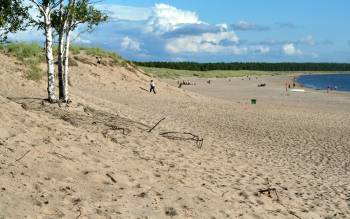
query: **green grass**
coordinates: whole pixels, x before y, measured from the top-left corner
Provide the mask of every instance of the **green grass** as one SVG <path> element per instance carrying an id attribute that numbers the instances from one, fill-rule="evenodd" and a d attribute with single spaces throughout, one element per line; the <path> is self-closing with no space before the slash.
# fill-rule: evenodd
<path id="1" fill-rule="evenodd" d="M 87 55 L 88 55 L 96 57 L 108 58 L 112 59 L 115 64 L 120 64 L 118 65 L 126 66 L 126 61 L 119 55 L 113 52 L 109 52 L 104 50 L 100 48 L 88 47 L 80 47 L 81 50 L 85 50 Z"/>
<path id="2" fill-rule="evenodd" d="M 27 59 L 32 59 L 36 61 L 44 61 L 44 57 L 45 58 L 43 49 L 36 43 L 11 43 L 6 46 L 7 52 L 21 60 L 24 61 Z"/>
<path id="3" fill-rule="evenodd" d="M 265 71 L 261 71 L 239 70 L 235 71 L 231 70 L 224 70 L 204 71 L 200 71 L 178 70 L 162 68 L 161 68 L 139 67 L 142 69 L 146 72 L 146 74 L 153 77 L 164 78 L 170 78 L 172 79 L 184 77 L 189 77 L 212 78 L 218 78 L 237 77 L 248 76 L 248 75 L 252 76 L 271 75 L 278 75 L 287 74 L 291 72 L 281 72 Z"/>
<path id="4" fill-rule="evenodd" d="M 39 64 L 43 62 L 45 59 L 45 57 L 43 49 L 36 43 L 10 43 L 6 45 L 3 45 L 3 50 L 4 50 L 13 56 L 17 57 L 20 60 L 27 66 L 29 67 L 29 70 L 26 75 L 27 79 L 37 81 L 41 80 L 43 73 L 39 66 Z"/>
<path id="5" fill-rule="evenodd" d="M 0 50 L 1 50 L 17 58 L 23 62 L 29 69 L 26 75 L 28 79 L 32 80 L 37 81 L 41 80 L 43 73 L 38 64 L 45 62 L 45 54 L 43 48 L 39 44 L 35 43 L 15 43 L 1 44 L 0 42 Z M 74 44 L 70 46 L 70 50 L 71 54 L 76 55 L 80 54 L 83 50 L 89 56 L 97 57 L 108 58 L 112 59 L 115 64 L 125 67 L 127 66 L 127 61 L 122 58 L 121 56 L 116 53 L 106 51 L 100 48 L 89 47 L 85 47 Z M 58 48 L 56 44 L 53 48 L 54 57 L 58 55 Z"/>

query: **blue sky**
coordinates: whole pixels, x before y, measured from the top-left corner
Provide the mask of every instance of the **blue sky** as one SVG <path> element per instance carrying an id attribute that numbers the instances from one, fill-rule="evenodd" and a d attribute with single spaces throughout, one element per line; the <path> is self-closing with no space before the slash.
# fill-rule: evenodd
<path id="1" fill-rule="evenodd" d="M 101 47 L 118 52 L 127 59 L 141 61 L 187 61 L 210 62 L 254 61 L 267 62 L 294 61 L 299 62 L 350 62 L 350 30 L 348 22 L 350 18 L 348 11 L 350 4 L 350 0 L 216 0 L 165 0 L 161 1 L 145 0 L 106 0 L 98 3 L 97 7 L 109 14 L 110 20 L 96 29 L 93 33 L 81 35 L 75 38 L 75 43 L 81 43 Z M 21 33 L 13 36 L 13 39 L 30 41 L 42 37 L 40 34 Z"/>

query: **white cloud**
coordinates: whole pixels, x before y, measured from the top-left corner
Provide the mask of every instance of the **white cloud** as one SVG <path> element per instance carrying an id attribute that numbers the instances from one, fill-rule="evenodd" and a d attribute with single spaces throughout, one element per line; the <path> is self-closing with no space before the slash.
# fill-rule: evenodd
<path id="1" fill-rule="evenodd" d="M 302 55 L 302 51 L 298 49 L 296 49 L 293 43 L 288 43 L 284 44 L 282 48 L 283 52 L 287 55 Z"/>
<path id="2" fill-rule="evenodd" d="M 239 43 L 239 38 L 232 32 L 220 32 L 216 33 L 206 33 L 198 35 L 192 36 L 183 36 L 178 38 L 170 39 L 166 45 L 166 50 L 171 53 L 183 53 L 187 52 L 192 53 L 200 53 L 204 52 L 211 53 L 227 52 L 235 54 L 241 54 L 245 52 L 246 48 L 239 48 L 231 43 Z M 223 45 L 223 42 L 229 42 L 231 45 L 226 45 L 228 46 Z"/>
<path id="3" fill-rule="evenodd" d="M 300 39 L 300 43 L 306 44 L 312 46 L 314 46 L 316 44 L 314 39 L 312 35 L 307 35 L 309 36 L 303 37 L 304 38 Z"/>
<path id="4" fill-rule="evenodd" d="M 101 10 L 106 11 L 110 19 L 118 20 L 122 20 L 137 21 L 146 20 L 151 16 L 152 12 L 152 8 L 142 7 L 125 6 L 121 5 L 109 4 L 100 4 L 96 6 L 98 7 L 97 8 Z"/>
<path id="5" fill-rule="evenodd" d="M 270 28 L 266 26 L 258 25 L 256 23 L 245 21 L 240 21 L 236 24 L 233 24 L 231 25 L 234 30 L 249 31 L 247 30 L 264 31 L 269 30 Z"/>
<path id="6" fill-rule="evenodd" d="M 172 6 L 165 4 L 156 4 L 151 15 L 148 20 L 148 26 L 149 24 L 148 30 L 154 32 L 162 33 L 174 30 L 181 25 L 186 24 L 200 24 L 204 22 L 200 21 L 196 13 L 191 11 L 187 11 L 178 9 Z"/>
<path id="7" fill-rule="evenodd" d="M 121 47 L 125 50 L 129 50 L 138 51 L 142 50 L 140 48 L 140 44 L 137 40 L 129 38 L 130 37 L 124 37 L 121 42 Z"/>
<path id="8" fill-rule="evenodd" d="M 252 50 L 257 52 L 261 54 L 266 54 L 270 52 L 270 47 L 266 46 L 258 45 L 260 46 L 253 47 Z"/>

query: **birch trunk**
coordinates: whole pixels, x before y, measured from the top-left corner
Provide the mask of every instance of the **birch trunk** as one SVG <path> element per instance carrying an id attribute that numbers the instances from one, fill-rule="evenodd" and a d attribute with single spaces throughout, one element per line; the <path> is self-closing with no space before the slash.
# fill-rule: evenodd
<path id="1" fill-rule="evenodd" d="M 53 41 L 51 21 L 51 11 L 49 7 L 46 7 L 44 11 L 45 26 L 46 50 L 47 71 L 48 79 L 48 89 L 47 87 L 48 94 L 48 98 L 51 103 L 56 102 L 55 91 L 55 83 L 54 66 L 53 51 L 52 49 Z"/>
<path id="2" fill-rule="evenodd" d="M 66 102 L 70 101 L 69 100 L 69 58 L 70 44 L 71 30 L 68 29 L 66 33 L 65 45 L 64 62 L 64 99 L 62 99 Z"/>
<path id="3" fill-rule="evenodd" d="M 64 100 L 64 89 L 65 91 L 64 84 L 64 74 L 63 70 L 64 50 L 64 40 L 65 22 L 65 18 L 63 18 L 64 5 L 64 1 L 62 0 L 60 2 L 60 8 L 59 17 L 61 24 L 60 28 L 58 31 L 58 70 L 59 90 L 59 98 L 60 100 Z"/>
<path id="4" fill-rule="evenodd" d="M 64 74 L 63 69 L 64 51 L 64 40 L 63 35 L 62 37 L 60 32 L 59 35 L 58 52 L 58 71 L 59 89 L 59 99 L 62 100 L 64 99 L 64 89 L 65 91 L 64 84 Z"/>

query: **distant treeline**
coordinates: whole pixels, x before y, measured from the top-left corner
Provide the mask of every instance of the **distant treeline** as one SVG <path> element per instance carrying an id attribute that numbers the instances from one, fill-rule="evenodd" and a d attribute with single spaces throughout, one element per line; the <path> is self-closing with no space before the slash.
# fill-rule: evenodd
<path id="1" fill-rule="evenodd" d="M 245 63 L 241 62 L 227 63 L 207 63 L 185 62 L 134 62 L 135 64 L 146 67 L 163 68 L 182 70 L 204 71 L 219 70 L 245 70 L 268 71 L 350 71 L 350 63 Z"/>

